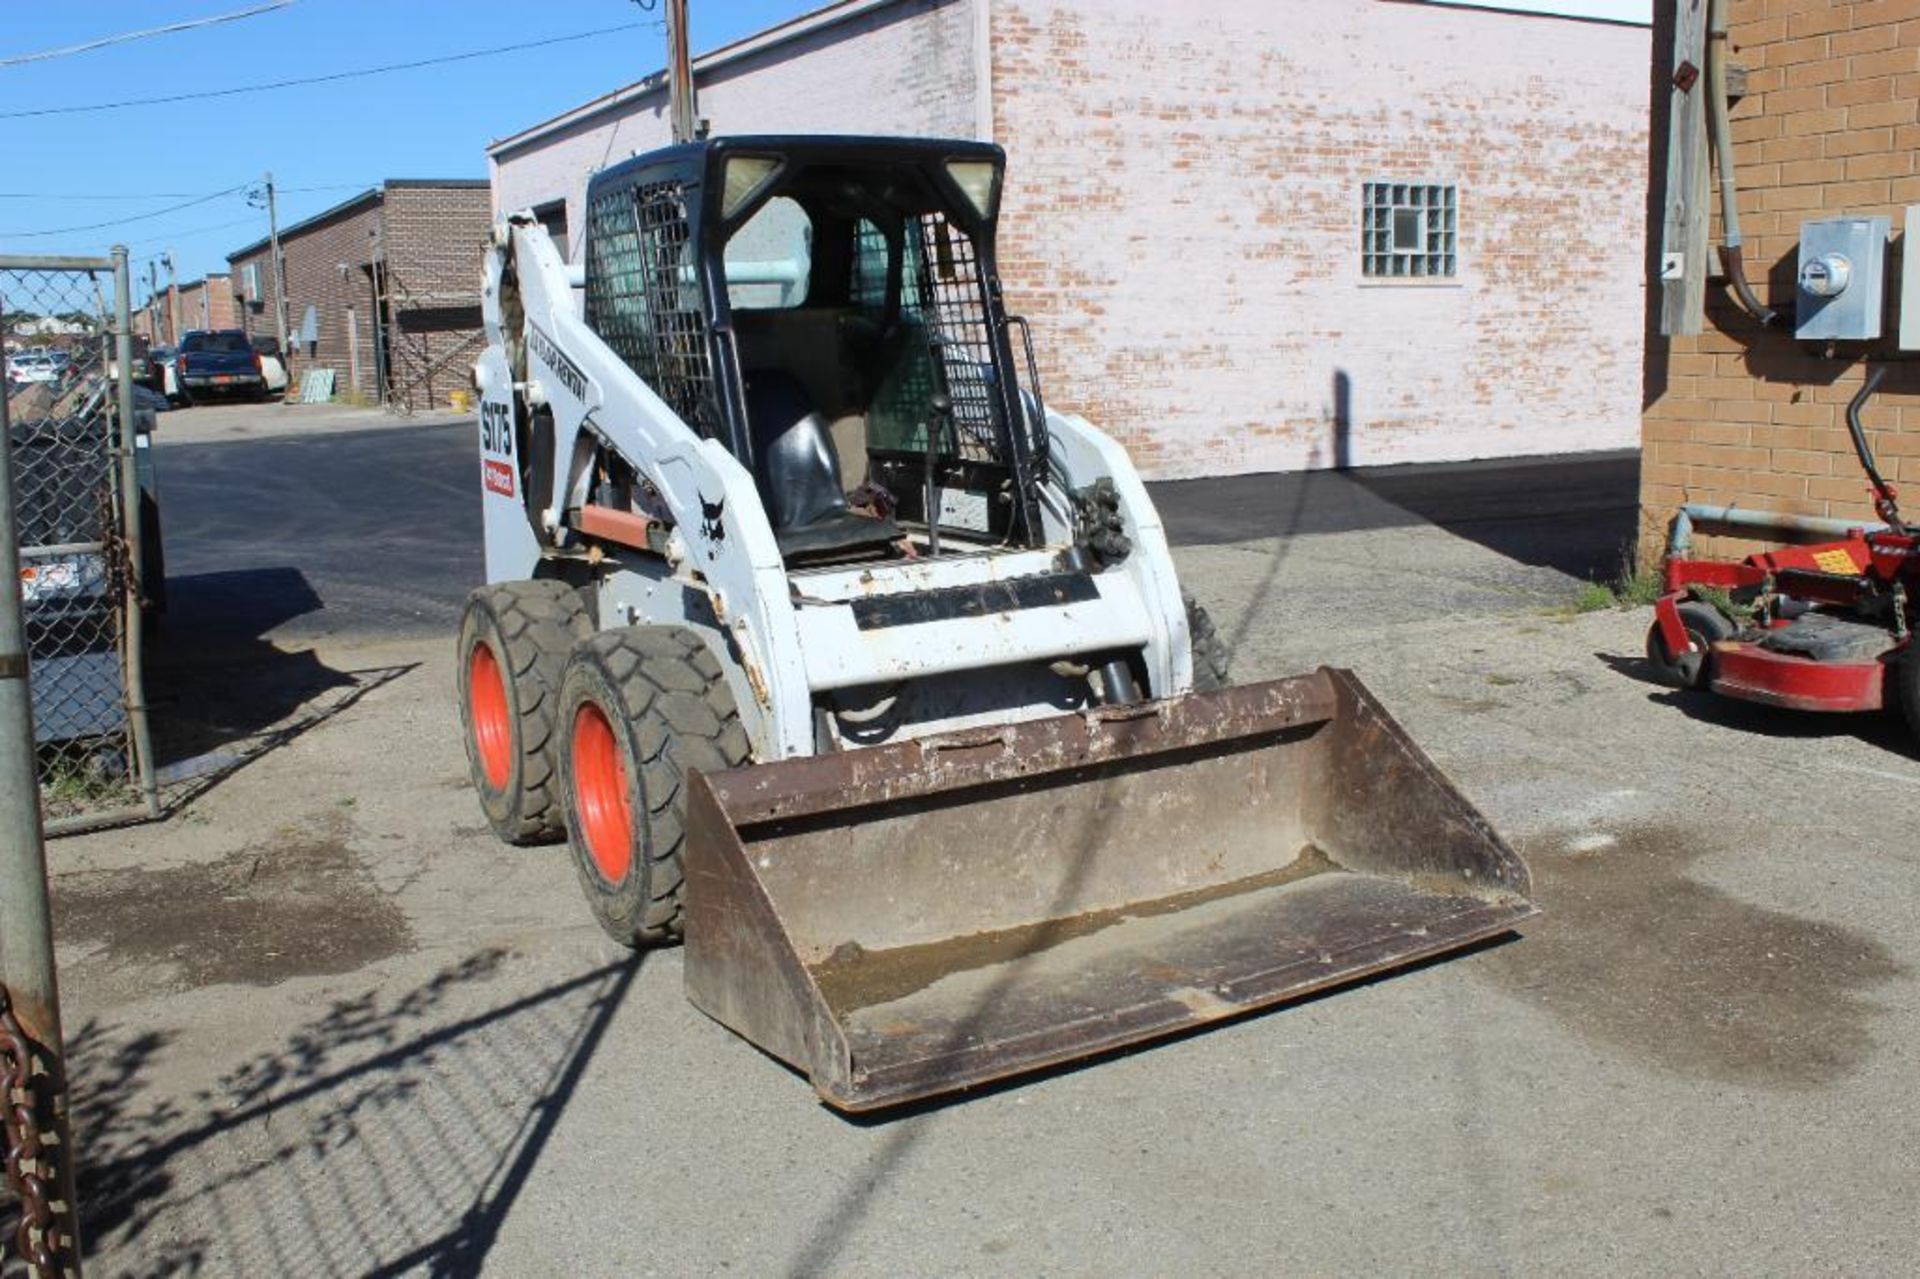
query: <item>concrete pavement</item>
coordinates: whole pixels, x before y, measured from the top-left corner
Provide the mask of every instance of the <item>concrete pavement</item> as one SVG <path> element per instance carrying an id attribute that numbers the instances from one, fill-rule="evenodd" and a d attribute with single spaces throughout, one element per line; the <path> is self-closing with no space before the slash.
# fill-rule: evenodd
<path id="1" fill-rule="evenodd" d="M 589 923 L 563 849 L 511 850 L 491 840 L 465 782 L 447 638 L 434 618 L 345 603 L 340 628 L 269 624 L 247 641 L 264 666 L 304 652 L 316 691 L 282 717 L 301 729 L 270 741 L 164 825 L 57 841 L 51 852 L 94 1247 L 108 1273 L 958 1273 L 1895 1273 L 1911 1269 L 1920 1110 L 1911 1084 L 1920 1041 L 1920 852 L 1910 826 L 1920 764 L 1897 725 L 1772 715 L 1660 690 L 1641 678 L 1646 611 L 1563 612 L 1577 582 L 1361 488 L 1404 513 L 1360 529 L 1235 540 L 1183 536 L 1181 574 L 1214 612 L 1244 681 L 1332 662 L 1352 667 L 1531 862 L 1546 913 L 1514 940 L 1162 1045 L 899 1116 L 852 1122 L 818 1106 L 803 1081 L 699 1015 L 682 997 L 677 949 L 626 960 Z M 321 485 L 289 483 L 272 562 L 301 571 L 330 610 L 328 558 L 358 540 L 376 562 L 404 522 L 297 534 L 356 509 Z M 417 459 L 371 481 L 424 490 L 470 460 L 452 433 L 420 432 Z M 296 449 L 270 469 L 315 476 L 334 464 Z"/>

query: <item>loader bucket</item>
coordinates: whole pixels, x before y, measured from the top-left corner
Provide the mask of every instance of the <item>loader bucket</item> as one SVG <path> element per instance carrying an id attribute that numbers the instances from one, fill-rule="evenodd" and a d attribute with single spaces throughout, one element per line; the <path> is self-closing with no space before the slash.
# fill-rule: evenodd
<path id="1" fill-rule="evenodd" d="M 1260 1008 L 1497 935 L 1533 913 L 1527 867 L 1349 671 L 1323 669 L 1297 678 L 696 777 L 688 800 L 686 989 L 697 1007 L 806 1074 L 827 1103 L 850 1112 L 885 1107 L 1076 1059 Z"/>

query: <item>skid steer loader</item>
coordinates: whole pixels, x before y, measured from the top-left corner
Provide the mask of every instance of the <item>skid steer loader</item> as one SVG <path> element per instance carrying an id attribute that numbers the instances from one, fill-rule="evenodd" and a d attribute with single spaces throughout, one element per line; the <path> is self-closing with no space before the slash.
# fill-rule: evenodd
<path id="1" fill-rule="evenodd" d="M 1526 867 L 1353 677 L 1339 670 L 1228 688 L 1218 640 L 1180 589 L 1159 518 L 1123 449 L 1080 418 L 1044 406 L 1026 323 L 1005 313 L 994 261 L 1003 153 L 976 142 L 774 136 L 706 140 L 643 155 L 596 174 L 587 189 L 583 267 L 574 272 L 530 212 L 498 223 L 485 264 L 486 349 L 476 368 L 487 578 L 470 599 L 459 641 L 460 692 L 473 780 L 491 824 L 509 842 L 565 837 L 599 924 L 629 946 L 685 940 L 688 997 L 720 1022 L 805 1072 L 830 1105 L 859 1111 L 940 1093 L 1192 1027 L 1500 934 L 1532 912 Z"/>

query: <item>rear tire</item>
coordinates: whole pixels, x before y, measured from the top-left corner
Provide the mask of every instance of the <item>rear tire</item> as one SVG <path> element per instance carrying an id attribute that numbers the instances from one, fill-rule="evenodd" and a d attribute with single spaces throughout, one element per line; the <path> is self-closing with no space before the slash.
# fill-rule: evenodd
<path id="1" fill-rule="evenodd" d="M 1920 742 L 1920 642 L 1910 638 L 1893 669 L 1895 698 L 1913 736 Z"/>
<path id="2" fill-rule="evenodd" d="M 1193 686 L 1196 691 L 1210 691 L 1228 687 L 1231 683 L 1229 670 L 1230 656 L 1224 643 L 1220 640 L 1207 610 L 1189 593 L 1183 592 L 1183 601 L 1187 615 L 1193 671 Z"/>
<path id="3" fill-rule="evenodd" d="M 1711 643 L 1733 637 L 1733 624 L 1712 605 L 1688 599 L 1677 606 L 1681 621 L 1691 641 L 1701 651 L 1677 655 L 1670 653 L 1657 621 L 1650 629 L 1646 641 L 1646 657 L 1661 681 L 1683 689 L 1700 689 L 1710 681 L 1711 667 L 1708 657 Z"/>
<path id="4" fill-rule="evenodd" d="M 748 762 L 750 748 L 720 664 L 693 633 L 677 627 L 645 626 L 604 631 L 578 646 L 567 668 L 559 703 L 559 751 L 563 813 L 577 871 L 596 920 L 616 942 L 632 947 L 671 943 L 682 935 L 686 785 L 690 771 L 719 772 Z"/>
<path id="5" fill-rule="evenodd" d="M 574 646 L 593 631 L 580 595 L 560 581 L 537 580 L 506 583 L 480 588 L 470 594 L 460 630 L 458 657 L 460 707 L 472 782 L 491 827 L 501 839 L 516 846 L 554 842 L 566 832 L 559 809 L 555 742 L 556 708 L 567 659 Z"/>

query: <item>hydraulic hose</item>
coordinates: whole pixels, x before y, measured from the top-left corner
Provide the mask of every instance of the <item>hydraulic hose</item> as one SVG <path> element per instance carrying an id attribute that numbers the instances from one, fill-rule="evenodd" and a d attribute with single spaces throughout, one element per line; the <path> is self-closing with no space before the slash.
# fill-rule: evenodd
<path id="1" fill-rule="evenodd" d="M 1739 222 L 1737 174 L 1732 143 L 1727 96 L 1728 0 L 1709 0 L 1709 25 L 1707 43 L 1707 109 L 1713 148 L 1718 168 L 1723 228 L 1722 258 L 1730 286 L 1741 309 L 1765 327 L 1784 325 L 1784 315 L 1760 302 L 1746 279 L 1743 256 L 1743 240 Z"/>
<path id="2" fill-rule="evenodd" d="M 1883 381 L 1886 371 L 1884 364 L 1869 367 L 1859 390 L 1847 406 L 1845 416 L 1854 448 L 1873 490 L 1876 509 L 1889 527 L 1898 532 L 1904 531 L 1904 525 L 1899 515 L 1895 493 L 1880 474 L 1860 417 L 1862 409 Z"/>

